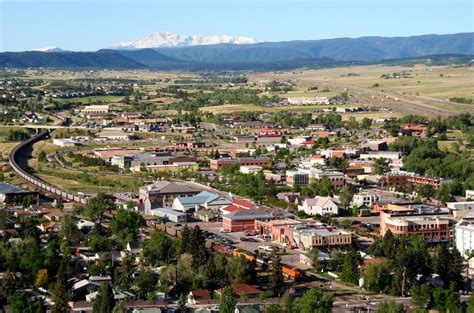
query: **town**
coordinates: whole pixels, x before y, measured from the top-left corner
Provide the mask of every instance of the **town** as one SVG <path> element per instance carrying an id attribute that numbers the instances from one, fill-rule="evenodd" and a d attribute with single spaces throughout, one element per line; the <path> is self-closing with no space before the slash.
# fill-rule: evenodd
<path id="1" fill-rule="evenodd" d="M 474 116 L 459 103 L 460 109 L 433 117 L 434 106 L 416 112 L 415 105 L 403 96 L 369 86 L 368 90 L 283 78 L 266 79 L 262 74 L 183 75 L 144 73 L 140 79 L 103 72 L 73 72 L 74 80 L 49 80 L 48 76 L 65 74 L 46 70 L 11 71 L 0 82 L 0 304 L 6 312 L 403 312 L 472 312 L 474 305 L 471 283 L 474 272 Z M 427 75 L 433 79 L 458 73 L 459 67 L 441 66 L 433 68 L 421 66 L 401 71 L 413 75 L 395 76 L 407 80 Z M 392 74 L 377 74 L 376 82 L 387 80 Z M 360 79 L 351 67 L 347 79 Z"/>

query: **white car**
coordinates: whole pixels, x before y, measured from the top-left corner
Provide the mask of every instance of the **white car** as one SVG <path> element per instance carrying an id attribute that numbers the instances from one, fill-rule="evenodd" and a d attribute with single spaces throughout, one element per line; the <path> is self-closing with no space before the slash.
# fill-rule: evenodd
<path id="1" fill-rule="evenodd" d="M 271 251 L 269 252 L 273 251 L 274 248 L 271 246 L 266 245 L 264 246 L 259 246 L 258 249 L 266 251 Z"/>
<path id="2" fill-rule="evenodd" d="M 230 233 L 230 230 L 228 229 L 222 229 L 224 228 L 220 229 L 220 233 Z"/>

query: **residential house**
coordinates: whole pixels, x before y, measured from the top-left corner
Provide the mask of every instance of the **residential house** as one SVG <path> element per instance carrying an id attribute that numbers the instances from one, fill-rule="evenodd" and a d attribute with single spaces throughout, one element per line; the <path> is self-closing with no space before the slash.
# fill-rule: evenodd
<path id="1" fill-rule="evenodd" d="M 298 210 L 305 212 L 308 215 L 314 216 L 315 215 L 338 215 L 339 211 L 338 205 L 334 199 L 330 197 L 317 196 L 314 198 L 308 198 L 303 201 L 302 205 L 298 206 Z"/>

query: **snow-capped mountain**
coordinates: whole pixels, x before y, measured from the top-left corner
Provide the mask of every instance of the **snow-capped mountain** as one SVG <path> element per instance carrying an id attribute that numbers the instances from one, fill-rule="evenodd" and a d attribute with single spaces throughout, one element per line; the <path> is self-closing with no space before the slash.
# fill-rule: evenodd
<path id="1" fill-rule="evenodd" d="M 49 46 L 51 47 L 46 47 L 34 49 L 31 51 L 48 52 L 63 52 L 66 50 L 63 50 L 57 46 Z"/>
<path id="2" fill-rule="evenodd" d="M 203 45 L 210 45 L 226 43 L 233 44 L 252 44 L 261 42 L 253 38 L 229 36 L 227 35 L 218 36 L 220 35 L 209 36 L 187 35 L 180 35 L 167 32 L 158 32 L 146 37 L 132 41 L 118 42 L 109 47 L 113 49 L 136 49 L 151 48 L 174 47 L 194 46 Z"/>

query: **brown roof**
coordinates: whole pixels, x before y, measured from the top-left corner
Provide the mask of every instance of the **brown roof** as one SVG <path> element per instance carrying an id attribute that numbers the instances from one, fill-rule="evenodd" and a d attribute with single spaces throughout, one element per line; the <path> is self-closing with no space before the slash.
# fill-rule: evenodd
<path id="1" fill-rule="evenodd" d="M 257 295 L 263 292 L 255 286 L 247 284 L 234 284 L 230 286 L 234 289 L 234 292 L 239 296 L 246 294 L 244 295 Z M 218 293 L 222 293 L 223 292 L 223 288 L 216 290 Z"/>
<path id="2" fill-rule="evenodd" d="M 191 292 L 193 296 L 196 301 L 206 300 L 210 300 L 213 298 L 208 290 L 193 290 Z"/>

